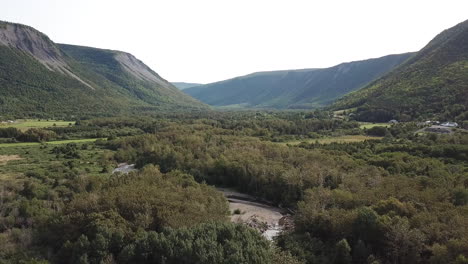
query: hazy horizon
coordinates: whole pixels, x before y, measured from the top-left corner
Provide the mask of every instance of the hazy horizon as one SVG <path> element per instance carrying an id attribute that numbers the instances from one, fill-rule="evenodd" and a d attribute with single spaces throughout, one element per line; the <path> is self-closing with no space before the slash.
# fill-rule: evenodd
<path id="1" fill-rule="evenodd" d="M 387 3 L 372 1 L 265 1 L 237 1 L 233 2 L 209 0 L 193 1 L 138 1 L 131 5 L 125 1 L 97 1 L 86 0 L 77 2 L 53 0 L 36 1 L 28 0 L 5 0 L 0 11 L 0 20 L 25 24 L 33 27 L 49 36 L 54 42 L 125 51 L 133 54 L 170 82 L 209 83 L 255 72 L 297 69 L 330 67 L 340 63 L 416 51 L 422 48 L 438 33 L 467 19 L 468 2 L 459 0 L 439 1 L 394 1 Z"/>

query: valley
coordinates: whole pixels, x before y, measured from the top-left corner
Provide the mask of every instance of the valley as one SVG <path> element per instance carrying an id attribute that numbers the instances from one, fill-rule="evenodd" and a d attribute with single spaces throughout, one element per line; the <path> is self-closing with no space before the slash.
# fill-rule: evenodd
<path id="1" fill-rule="evenodd" d="M 259 72 L 267 65 L 270 70 L 288 60 L 310 59 L 312 63 L 324 63 L 306 56 L 316 54 L 311 46 L 297 54 L 302 45 L 293 36 L 313 36 L 313 44 L 325 40 L 331 49 L 320 51 L 330 57 L 342 57 L 348 46 L 365 47 L 361 36 L 348 31 L 342 43 L 327 42 L 348 27 L 342 22 L 324 38 L 312 31 L 287 27 L 287 22 L 274 15 L 275 28 L 265 23 L 245 28 L 241 37 L 230 37 L 252 15 L 261 22 L 272 2 L 251 14 L 254 2 L 235 15 L 235 21 L 226 25 L 221 22 L 233 12 L 207 14 L 211 19 L 199 26 L 200 8 L 183 6 L 191 12 L 172 14 L 170 9 L 148 9 L 152 19 L 132 19 L 131 5 L 125 4 L 125 15 L 113 20 L 105 20 L 118 1 L 100 11 L 99 22 L 90 27 L 68 25 L 70 36 L 83 33 L 89 45 L 96 27 L 103 43 L 116 34 L 121 38 L 112 47 L 130 47 L 138 56 L 147 54 L 148 65 L 128 52 L 70 44 L 58 44 L 35 28 L 17 23 L 0 22 L 0 264 L 114 264 L 118 263 L 167 264 L 414 264 L 463 264 L 468 262 L 468 20 L 436 35 L 422 50 L 342 63 L 329 67 Z M 198 78 L 200 68 L 214 65 L 212 76 L 228 76 L 226 70 L 241 62 L 254 65 L 258 72 L 213 83 L 168 81 L 147 65 L 160 66 L 164 75 L 172 68 Z M 275 38 L 258 52 L 262 60 L 245 52 L 272 31 Z M 282 38 L 293 44 L 289 50 L 268 49 Z M 196 67 L 186 68 L 189 47 L 197 56 Z M 209 10 L 218 10 L 224 4 L 210 5 Z M 376 39 L 381 27 L 369 33 Z M 287 4 L 281 7 L 281 16 L 286 15 Z M 189 24 L 185 16 L 196 14 Z M 149 23 L 162 17 L 164 23 Z M 380 9 L 370 13 L 384 16 Z M 238 58 L 229 57 L 239 49 Z M 351 31 L 367 29 L 361 25 Z M 94 2 L 91 11 L 100 7 Z M 63 12 L 69 17 L 75 12 Z M 214 53 L 216 60 L 208 60 Z"/>
<path id="2" fill-rule="evenodd" d="M 260 254 L 262 263 L 286 258 L 291 263 L 307 263 L 319 256 L 324 259 L 333 259 L 333 253 L 323 253 L 321 247 L 335 249 L 343 231 L 349 242 L 358 239 L 373 247 L 371 254 L 381 259 L 391 258 L 416 259 L 422 247 L 449 240 L 462 245 L 465 238 L 467 195 L 463 188 L 468 154 L 468 134 L 459 129 L 449 135 L 431 133 L 416 135 L 418 124 L 411 122 L 392 124 L 369 124 L 329 118 L 329 113 L 315 112 L 304 119 L 304 112 L 264 115 L 260 112 L 209 113 L 174 117 L 96 118 L 61 127 L 45 127 L 40 123 L 36 129 L 55 132 L 56 139 L 41 142 L 9 143 L 8 147 L 0 147 L 0 185 L 3 189 L 0 220 L 3 224 L 1 258 L 12 259 L 16 249 L 26 250 L 24 258 L 42 256 L 40 252 L 26 249 L 41 241 L 41 248 L 51 250 L 57 259 L 63 252 L 76 250 L 85 236 L 89 243 L 100 243 L 99 238 L 114 244 L 113 236 L 124 236 L 118 250 L 107 246 L 100 249 L 121 259 L 127 247 L 150 243 L 160 249 L 169 238 L 174 243 L 203 243 L 199 239 L 191 240 L 192 232 L 203 232 L 205 241 L 217 241 L 221 237 L 248 249 L 245 254 L 231 257 L 256 263 L 250 257 Z M 357 228 L 375 228 L 374 239 L 416 244 L 409 255 L 399 255 L 396 244 L 379 244 L 357 232 Z M 180 251 L 178 246 L 173 246 L 171 258 L 178 261 L 188 255 L 195 259 L 198 251 Z M 221 259 L 227 259 L 229 250 L 227 244 L 218 242 L 216 249 Z M 443 246 L 452 254 L 462 254 L 464 249 L 447 243 Z M 403 239 L 390 238 L 401 229 L 414 235 Z M 113 173 L 114 169 L 125 163 L 134 165 L 123 173 Z M 89 246 L 84 249 L 92 259 L 99 259 L 95 248 Z M 433 224 L 449 233 L 443 238 L 437 237 Z M 97 231 L 80 231 L 80 226 L 94 225 Z M 386 134 L 385 138 L 366 135 L 382 131 Z M 66 236 L 56 236 L 57 229 L 68 230 Z M 153 248 L 144 254 L 167 254 Z M 360 223 L 370 216 L 375 226 Z M 279 246 L 272 251 L 265 238 Z M 133 260 L 140 259 L 139 253 L 125 257 Z M 156 226 L 165 227 L 161 233 L 155 233 Z M 208 185 L 229 187 L 229 189 L 216 189 Z M 23 209 L 16 211 L 7 210 L 18 206 Z M 80 259 L 78 255 L 70 255 L 70 259 Z M 313 135 L 311 140 L 298 140 Z M 302 143 L 287 141 L 295 138 Z M 450 255 L 436 255 L 448 259 Z M 342 140 L 348 137 L 360 140 Z M 432 224 L 418 225 L 420 221 Z M 18 240 L 18 235 L 28 240 Z M 304 235 L 313 233 L 315 238 Z M 93 218 L 81 218 L 86 214 Z M 56 140 L 67 137 L 71 140 Z"/>
<path id="3" fill-rule="evenodd" d="M 335 100 L 366 85 L 404 62 L 414 54 L 407 53 L 405 54 L 391 55 L 374 59 L 345 63 L 325 69 L 308 69 L 253 73 L 248 75 L 209 84 L 192 87 L 183 90 L 184 92 L 205 103 L 216 107 L 239 108 L 282 109 L 312 109 L 326 106 Z"/>

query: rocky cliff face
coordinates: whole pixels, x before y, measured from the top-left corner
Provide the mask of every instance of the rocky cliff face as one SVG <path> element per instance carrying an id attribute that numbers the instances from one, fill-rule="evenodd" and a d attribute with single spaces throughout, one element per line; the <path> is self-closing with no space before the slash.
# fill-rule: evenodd
<path id="1" fill-rule="evenodd" d="M 3 22 L 0 22 L 0 45 L 3 45 L 15 48 L 31 55 L 47 68 L 47 69 L 65 74 L 79 81 L 89 87 L 95 89 L 89 84 L 74 73 L 68 65 L 61 51 L 47 36 L 33 28 L 28 26 Z"/>
<path id="2" fill-rule="evenodd" d="M 28 26 L 0 21 L 0 112 L 23 116 L 92 115 L 105 115 L 165 111 L 204 109 L 208 107 L 180 91 L 135 57 L 127 52 L 54 43 L 45 35 L 33 28 Z"/>
<path id="3" fill-rule="evenodd" d="M 138 79 L 148 81 L 155 82 L 161 85 L 166 85 L 167 83 L 163 81 L 161 77 L 140 61 L 131 54 L 123 52 L 117 52 L 115 58 L 127 72 L 131 74 Z"/>

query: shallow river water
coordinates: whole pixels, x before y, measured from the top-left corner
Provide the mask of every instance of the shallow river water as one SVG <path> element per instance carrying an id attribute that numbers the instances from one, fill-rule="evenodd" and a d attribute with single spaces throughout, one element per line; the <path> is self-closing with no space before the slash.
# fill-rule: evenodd
<path id="1" fill-rule="evenodd" d="M 284 226 L 280 224 L 285 216 L 285 212 L 280 208 L 256 201 L 256 198 L 251 196 L 226 189 L 220 188 L 216 188 L 225 195 L 229 202 L 229 208 L 231 212 L 231 221 L 237 223 L 242 223 L 256 229 L 262 233 L 267 239 L 271 240 L 279 234 L 284 228 Z M 236 214 L 235 211 L 240 212 Z"/>

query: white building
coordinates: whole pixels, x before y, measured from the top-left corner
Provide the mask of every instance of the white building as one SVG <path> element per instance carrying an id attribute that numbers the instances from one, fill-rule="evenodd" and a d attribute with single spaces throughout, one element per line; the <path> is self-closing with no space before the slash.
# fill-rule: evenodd
<path id="1" fill-rule="evenodd" d="M 458 127 L 458 124 L 455 122 L 445 122 L 441 124 L 441 126 L 448 127 Z"/>

